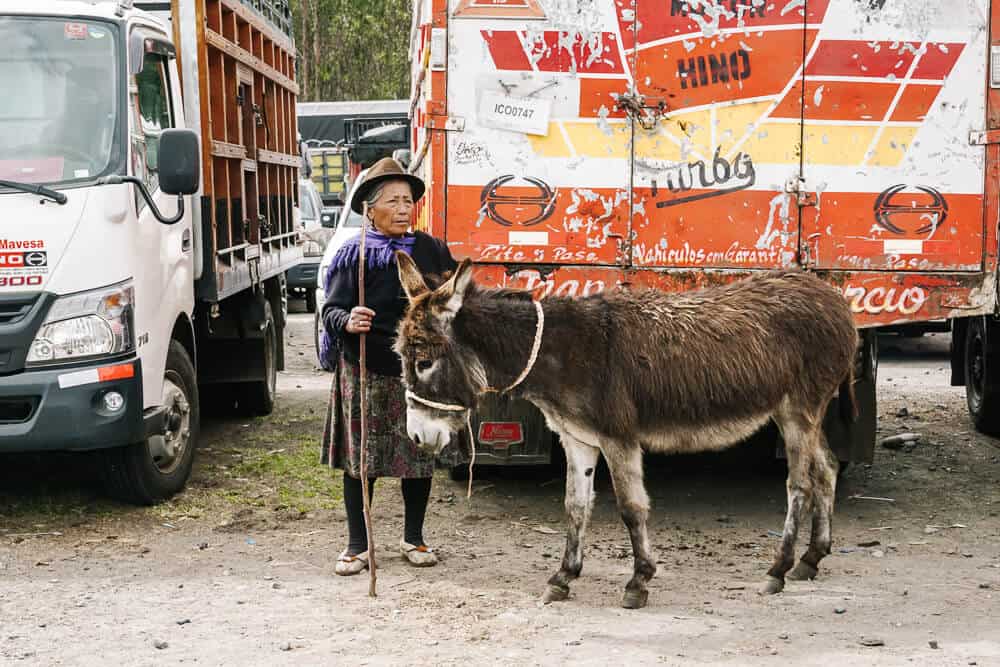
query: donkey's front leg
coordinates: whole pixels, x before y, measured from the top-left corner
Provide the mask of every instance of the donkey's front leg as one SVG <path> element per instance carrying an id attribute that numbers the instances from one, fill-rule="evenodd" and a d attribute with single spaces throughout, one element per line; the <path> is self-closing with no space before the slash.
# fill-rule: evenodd
<path id="1" fill-rule="evenodd" d="M 569 594 L 569 584 L 578 577 L 582 569 L 583 549 L 583 541 L 594 500 L 593 481 L 600 450 L 562 434 L 561 439 L 565 452 L 567 464 L 567 474 L 565 496 L 565 505 L 568 524 L 566 548 L 560 569 L 549 580 L 547 589 L 542 598 L 545 603 L 565 600 Z"/>
<path id="2" fill-rule="evenodd" d="M 623 520 L 629 531 L 634 555 L 634 575 L 627 585 L 622 602 L 623 607 L 633 609 L 644 607 L 648 600 L 647 582 L 655 575 L 656 569 L 655 562 L 652 556 L 647 533 L 647 520 L 649 508 L 649 499 L 644 487 L 642 462 L 643 456 L 641 447 L 636 443 L 604 447 L 604 452 L 611 474 L 619 508 Z"/>

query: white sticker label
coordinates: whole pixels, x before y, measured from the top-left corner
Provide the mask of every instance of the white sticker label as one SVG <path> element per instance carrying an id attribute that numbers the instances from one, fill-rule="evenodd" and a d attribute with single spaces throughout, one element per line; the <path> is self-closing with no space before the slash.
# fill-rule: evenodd
<path id="1" fill-rule="evenodd" d="M 547 232 L 534 232 L 520 231 L 518 232 L 509 232 L 509 245 L 526 245 L 535 246 L 548 245 L 549 241 Z"/>
<path id="2" fill-rule="evenodd" d="M 884 240 L 884 254 L 888 255 L 892 254 L 899 255 L 916 255 L 923 254 L 923 240 L 898 239 Z"/>
<path id="3" fill-rule="evenodd" d="M 517 97 L 513 97 L 494 91 L 485 91 L 480 102 L 478 118 L 481 126 L 536 135 L 547 135 L 549 131 L 549 122 L 552 104 L 552 100 Z"/>
<path id="4" fill-rule="evenodd" d="M 58 383 L 61 389 L 64 389 L 96 383 L 100 381 L 97 369 L 88 369 L 81 371 L 60 375 L 58 378 Z"/>

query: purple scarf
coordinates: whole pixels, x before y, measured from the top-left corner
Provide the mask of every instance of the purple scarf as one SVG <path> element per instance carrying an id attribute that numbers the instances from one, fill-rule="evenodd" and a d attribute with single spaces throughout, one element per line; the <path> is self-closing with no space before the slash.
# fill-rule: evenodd
<path id="1" fill-rule="evenodd" d="M 413 233 L 408 233 L 401 237 L 391 237 L 371 229 L 366 232 L 366 251 L 367 259 L 366 268 L 374 270 L 385 268 L 394 261 L 396 251 L 401 250 L 411 256 L 416 238 Z M 336 271 L 348 268 L 356 270 L 360 248 L 360 234 L 346 241 L 335 256 L 329 268 L 328 278 Z"/>
<path id="2" fill-rule="evenodd" d="M 413 233 L 408 233 L 401 237 L 391 237 L 374 230 L 367 230 L 366 238 L 367 269 L 380 270 L 390 265 L 395 259 L 395 251 L 400 250 L 411 256 L 416 238 Z M 327 271 L 325 284 L 328 290 L 334 273 L 341 270 L 357 271 L 358 259 L 360 252 L 360 234 L 346 241 L 334 257 Z M 321 365 L 327 370 L 335 370 L 336 366 L 335 356 L 339 354 L 336 341 L 332 340 L 324 327 L 320 337 L 320 353 Z"/>

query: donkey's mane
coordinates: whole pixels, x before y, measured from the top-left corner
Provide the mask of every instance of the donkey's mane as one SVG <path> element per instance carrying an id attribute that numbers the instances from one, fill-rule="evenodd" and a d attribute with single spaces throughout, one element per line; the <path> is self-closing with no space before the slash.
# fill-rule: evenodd
<path id="1" fill-rule="evenodd" d="M 480 298 L 522 301 L 530 301 L 534 298 L 532 290 L 517 288 L 483 288 L 473 283 L 470 287 L 470 292 L 466 295 L 474 295 Z"/>

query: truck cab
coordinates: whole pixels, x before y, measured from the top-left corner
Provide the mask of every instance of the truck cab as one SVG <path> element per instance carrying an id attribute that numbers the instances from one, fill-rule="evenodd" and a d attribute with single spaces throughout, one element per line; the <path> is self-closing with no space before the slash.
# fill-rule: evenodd
<path id="1" fill-rule="evenodd" d="M 141 503 L 159 502 L 180 490 L 190 474 L 200 421 L 198 356 L 203 335 L 195 330 L 199 310 L 219 316 L 221 298 L 212 305 L 198 296 L 207 277 L 216 285 L 220 278 L 205 238 L 206 195 L 213 184 L 201 179 L 206 138 L 201 136 L 202 103 L 195 56 L 186 58 L 188 89 L 182 87 L 178 48 L 171 24 L 124 1 L 14 0 L 0 6 L 0 86 L 16 93 L 0 99 L 0 452 L 98 449 L 109 490 L 123 499 Z M 173 2 L 174 17 L 195 25 L 194 6 Z M 197 46 L 188 40 L 189 55 L 197 53 Z"/>

